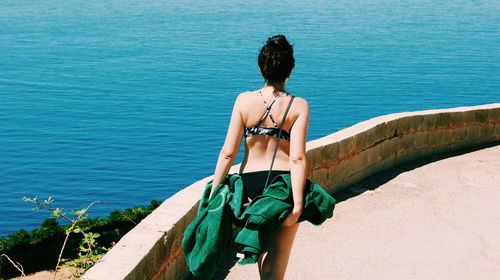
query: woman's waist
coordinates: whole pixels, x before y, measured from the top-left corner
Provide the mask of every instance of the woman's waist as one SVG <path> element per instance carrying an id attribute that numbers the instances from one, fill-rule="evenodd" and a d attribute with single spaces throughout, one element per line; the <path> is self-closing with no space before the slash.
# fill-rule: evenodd
<path id="1" fill-rule="evenodd" d="M 272 161 L 272 159 L 266 160 L 261 159 L 255 160 L 253 160 L 249 158 L 243 164 L 242 168 L 241 168 L 239 173 L 256 172 L 262 171 L 263 172 L 265 171 L 269 171 L 270 166 Z M 276 158 L 273 163 L 272 170 L 283 171 L 289 171 L 290 169 L 290 164 L 288 160 L 284 160 Z"/>
<path id="2" fill-rule="evenodd" d="M 265 170 L 264 170 L 246 171 L 246 170 L 239 173 L 239 175 L 246 176 L 257 176 L 266 175 L 269 173 L 269 169 Z M 271 175 L 288 174 L 290 174 L 290 170 L 274 170 L 274 167 L 272 171 L 271 169 Z"/>

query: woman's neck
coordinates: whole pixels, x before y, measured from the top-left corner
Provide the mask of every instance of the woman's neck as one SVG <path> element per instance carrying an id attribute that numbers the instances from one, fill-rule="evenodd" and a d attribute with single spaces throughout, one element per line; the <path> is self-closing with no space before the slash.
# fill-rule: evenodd
<path id="1" fill-rule="evenodd" d="M 272 83 L 266 82 L 263 88 L 264 91 L 269 91 L 273 93 L 274 94 L 278 94 L 281 92 L 285 92 L 285 90 L 286 82 L 280 83 Z"/>

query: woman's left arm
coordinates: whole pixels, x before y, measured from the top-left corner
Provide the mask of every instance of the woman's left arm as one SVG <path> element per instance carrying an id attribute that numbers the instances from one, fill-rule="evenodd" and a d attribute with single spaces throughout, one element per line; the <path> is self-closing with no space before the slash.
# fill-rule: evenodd
<path id="1" fill-rule="evenodd" d="M 212 186 L 216 186 L 222 182 L 229 171 L 232 165 L 238 154 L 238 152 L 242 138 L 243 132 L 243 123 L 240 111 L 240 99 L 241 93 L 235 100 L 228 129 L 224 144 L 219 154 L 218 160 L 216 166 L 213 179 Z"/>

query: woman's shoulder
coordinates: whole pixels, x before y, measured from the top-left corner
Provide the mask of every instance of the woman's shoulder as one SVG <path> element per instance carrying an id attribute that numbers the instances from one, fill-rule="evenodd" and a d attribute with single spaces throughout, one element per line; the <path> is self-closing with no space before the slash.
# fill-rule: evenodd
<path id="1" fill-rule="evenodd" d="M 305 98 L 297 96 L 294 96 L 294 100 L 293 102 L 299 106 L 303 106 L 308 107 L 309 105 L 308 101 Z"/>
<path id="2" fill-rule="evenodd" d="M 245 107 L 245 105 L 251 104 L 253 101 L 254 103 L 257 96 L 258 91 L 246 91 L 238 94 L 235 99 L 234 104 L 237 107 Z"/>
<path id="3" fill-rule="evenodd" d="M 294 100 L 292 106 L 294 109 L 294 111 L 302 113 L 304 112 L 308 112 L 309 110 L 309 105 L 308 101 L 304 98 L 302 97 L 294 96 Z"/>
<path id="4" fill-rule="evenodd" d="M 243 99 L 247 99 L 254 98 L 258 92 L 259 91 L 245 91 L 240 93 L 239 93 L 236 99 L 239 100 Z"/>

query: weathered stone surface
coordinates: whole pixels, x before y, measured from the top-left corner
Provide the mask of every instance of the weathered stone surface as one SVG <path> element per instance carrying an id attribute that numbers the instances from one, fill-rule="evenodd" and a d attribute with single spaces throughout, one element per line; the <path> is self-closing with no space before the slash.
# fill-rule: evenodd
<path id="1" fill-rule="evenodd" d="M 436 120 L 435 127 L 438 128 L 443 128 L 448 127 L 451 123 L 452 125 L 452 114 L 448 112 L 441 112 L 436 115 Z"/>
<path id="2" fill-rule="evenodd" d="M 344 160 L 342 163 L 341 163 L 344 169 L 344 178 L 347 177 L 348 177 L 357 172 L 356 167 L 356 157 L 355 157 Z"/>
<path id="3" fill-rule="evenodd" d="M 394 158 L 394 163 L 396 166 L 407 162 L 409 158 L 409 151 L 405 151 L 400 153 Z"/>
<path id="4" fill-rule="evenodd" d="M 373 175 L 383 171 L 387 169 L 392 167 L 394 164 L 394 159 L 388 159 L 390 160 L 381 161 L 374 164 L 366 169 L 365 170 L 363 174 L 365 177 L 366 178 Z"/>
<path id="5" fill-rule="evenodd" d="M 339 142 L 339 157 L 342 158 L 346 156 L 354 151 L 354 139 L 353 137 L 349 137 L 349 138 L 344 139 Z"/>
<path id="6" fill-rule="evenodd" d="M 427 130 L 428 130 L 432 129 L 436 127 L 436 123 L 437 115 L 435 114 L 430 114 L 428 115 L 423 115 L 423 124 L 422 129 Z"/>
<path id="7" fill-rule="evenodd" d="M 324 169 L 317 169 L 309 176 L 310 180 L 314 182 L 323 186 L 324 185 L 329 185 L 328 174 L 329 173 L 328 170 Z"/>
<path id="8" fill-rule="evenodd" d="M 323 161 L 335 161 L 339 156 L 339 142 L 336 142 L 329 144 L 322 147 L 322 157 Z"/>
<path id="9" fill-rule="evenodd" d="M 475 121 L 478 122 L 487 122 L 488 120 L 489 110 L 484 109 L 480 109 L 475 111 Z"/>
<path id="10" fill-rule="evenodd" d="M 488 138 L 492 136 L 493 136 L 494 130 L 494 125 L 487 124 L 489 125 L 485 125 L 481 126 L 480 131 L 481 138 Z"/>
<path id="11" fill-rule="evenodd" d="M 380 161 L 381 161 L 382 157 L 381 156 L 381 145 L 376 145 L 368 150 L 369 155 L 368 158 L 369 165 L 371 165 Z"/>
<path id="12" fill-rule="evenodd" d="M 398 132 L 398 135 L 403 135 L 407 134 L 410 130 L 412 122 L 413 116 L 407 116 L 396 119 L 398 120 L 396 124 Z"/>
<path id="13" fill-rule="evenodd" d="M 322 164 L 323 160 L 323 147 L 318 147 L 308 151 L 306 155 L 307 160 L 307 164 L 308 168 L 316 168 L 320 166 Z"/>
<path id="14" fill-rule="evenodd" d="M 336 165 L 331 165 L 329 169 L 328 170 L 328 175 L 329 183 L 328 187 L 337 185 L 338 183 L 345 179 L 345 172 L 343 166 L 339 164 L 334 164 Z"/>
<path id="15" fill-rule="evenodd" d="M 442 131 L 442 135 L 441 144 L 444 144 L 448 146 L 454 142 L 453 139 L 454 137 L 452 131 L 454 130 L 450 129 L 446 129 Z"/>
<path id="16" fill-rule="evenodd" d="M 451 112 L 450 115 L 450 124 L 454 125 L 455 126 L 462 126 L 466 124 L 467 122 L 466 116 L 463 111 L 459 111 L 457 112 Z"/>
<path id="17" fill-rule="evenodd" d="M 478 125 L 473 125 L 468 128 L 467 139 L 467 141 L 474 141 L 480 138 L 480 126 Z"/>
<path id="18" fill-rule="evenodd" d="M 374 146 L 376 143 L 384 139 L 385 139 L 386 125 L 385 123 L 381 123 L 377 124 L 373 127 L 367 130 L 366 133 L 367 137 L 366 138 L 366 148 Z"/>
<path id="19" fill-rule="evenodd" d="M 391 138 L 385 141 L 380 144 L 381 148 L 380 153 L 381 159 L 383 160 L 394 157 L 396 155 L 397 151 L 397 146 L 400 138 L 396 137 L 395 138 Z"/>
<path id="20" fill-rule="evenodd" d="M 410 125 L 409 129 L 414 132 L 419 131 L 424 129 L 424 123 L 423 118 L 424 120 L 424 115 L 412 115 L 410 121 Z"/>
<path id="21" fill-rule="evenodd" d="M 500 121 L 500 108 L 494 108 L 489 110 L 488 119 L 488 121 Z"/>
<path id="22" fill-rule="evenodd" d="M 433 153 L 433 148 L 430 146 L 425 146 L 427 147 L 420 148 L 420 153 L 422 157 L 426 157 L 432 155 Z"/>
<path id="23" fill-rule="evenodd" d="M 466 127 L 460 127 L 462 128 L 455 129 L 454 132 L 455 135 L 454 142 L 465 142 L 467 138 L 467 134 L 468 128 Z"/>
<path id="24" fill-rule="evenodd" d="M 355 172 L 359 172 L 364 170 L 366 167 L 370 165 L 369 159 L 369 155 L 370 151 L 368 150 L 362 150 L 357 156 L 353 158 L 355 162 Z"/>
<path id="25" fill-rule="evenodd" d="M 404 153 L 408 150 L 414 147 L 414 141 L 415 139 L 414 134 L 410 134 L 408 135 L 400 136 L 398 143 L 397 149 L 397 153 L 400 154 Z"/>
<path id="26" fill-rule="evenodd" d="M 397 123 L 397 119 L 393 120 L 392 120 L 385 123 L 385 139 L 389 139 L 389 138 L 397 136 L 397 135 L 402 133 L 402 129 L 398 129 Z"/>
<path id="27" fill-rule="evenodd" d="M 417 148 L 421 148 L 427 146 L 429 142 L 428 143 L 429 134 L 431 134 L 431 132 L 425 131 L 421 132 L 414 135 L 414 147 Z"/>

